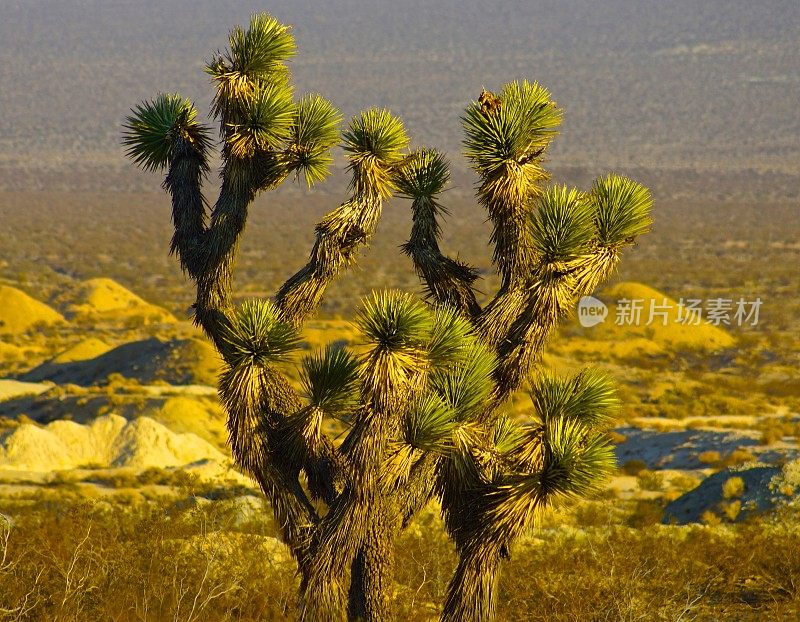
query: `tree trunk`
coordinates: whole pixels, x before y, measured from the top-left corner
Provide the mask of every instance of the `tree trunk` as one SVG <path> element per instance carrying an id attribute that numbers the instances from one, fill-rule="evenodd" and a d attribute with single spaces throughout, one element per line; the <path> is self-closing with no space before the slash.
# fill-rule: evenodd
<path id="1" fill-rule="evenodd" d="M 450 582 L 440 622 L 488 622 L 494 618 L 495 591 L 501 554 L 495 545 L 484 548 L 478 547 L 471 550 L 466 550 L 461 553 L 457 568 Z"/>
<path id="2" fill-rule="evenodd" d="M 348 602 L 348 621 L 353 622 L 391 622 L 394 618 L 392 612 L 392 601 L 390 593 L 394 568 L 394 544 L 395 520 L 390 519 L 383 509 L 376 509 L 373 521 L 367 532 L 366 537 L 352 564 L 351 579 Z"/>

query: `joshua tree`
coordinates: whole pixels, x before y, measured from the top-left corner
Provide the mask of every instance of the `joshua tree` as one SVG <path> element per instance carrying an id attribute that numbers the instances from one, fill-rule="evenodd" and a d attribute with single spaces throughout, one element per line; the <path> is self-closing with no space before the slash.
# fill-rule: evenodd
<path id="1" fill-rule="evenodd" d="M 508 83 L 496 95 L 485 90 L 463 115 L 465 154 L 478 176 L 477 196 L 492 222 L 493 261 L 501 280 L 500 290 L 481 305 L 473 285 L 478 273 L 470 266 L 443 254 L 438 246 L 443 208 L 438 199 L 450 176 L 445 156 L 430 148 L 411 149 L 401 121 L 385 110 L 370 109 L 354 117 L 340 135 L 351 178 L 347 199 L 320 220 L 308 263 L 286 281 L 273 298 L 234 303 L 231 286 L 237 248 L 253 197 L 301 174 L 309 187 L 325 178 L 332 162 L 330 151 L 339 141 L 340 114 L 318 94 L 295 99 L 286 62 L 296 51 L 289 28 L 263 13 L 230 33 L 229 49 L 213 56 L 206 69 L 216 90 L 210 112 L 220 125 L 221 187 L 216 203 L 209 209 L 202 190 L 214 142 L 192 103 L 177 95 L 163 95 L 137 106 L 125 123 L 124 140 L 129 156 L 146 170 L 167 169 L 164 187 L 171 197 L 174 232 L 171 249 L 196 287 L 194 319 L 214 343 L 224 362 L 218 390 L 226 411 L 234 460 L 262 487 L 300 571 L 299 617 L 306 621 L 392 619 L 390 594 L 395 538 L 426 504 L 436 501 L 459 558 L 443 607 L 442 620 L 457 622 L 490 620 L 499 565 L 539 512 L 558 499 L 582 496 L 596 488 L 615 464 L 606 433 L 618 401 L 611 380 L 594 368 L 566 378 L 542 371 L 537 364 L 547 339 L 581 296 L 589 294 L 616 268 L 621 251 L 649 228 L 650 194 L 642 185 L 615 175 L 599 178 L 587 192 L 549 184 L 542 160 L 562 117 L 546 88 L 527 81 Z M 285 373 L 305 321 L 315 313 L 329 284 L 353 265 L 377 228 L 383 202 L 395 192 L 411 201 L 413 227 L 404 248 L 426 288 L 425 301 L 394 291 L 374 293 L 356 316 L 362 342 L 354 349 L 329 347 L 302 360 L 302 387 L 294 387 Z M 528 390 L 533 401 L 524 420 L 502 414 L 509 397 L 520 389 Z M 339 445 L 324 432 L 328 417 L 341 422 L 347 432 Z"/>

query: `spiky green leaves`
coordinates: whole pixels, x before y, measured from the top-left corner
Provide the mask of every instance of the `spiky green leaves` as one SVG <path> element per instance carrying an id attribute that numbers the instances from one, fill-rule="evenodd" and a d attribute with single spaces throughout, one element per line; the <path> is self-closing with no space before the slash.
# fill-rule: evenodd
<path id="1" fill-rule="evenodd" d="M 343 134 L 343 147 L 349 159 L 349 168 L 353 175 L 351 188 L 357 196 L 367 196 L 388 197 L 395 188 L 393 168 L 404 159 L 403 151 L 408 145 L 409 139 L 405 132 L 402 121 L 387 110 L 372 108 L 353 118 Z"/>
<path id="2" fill-rule="evenodd" d="M 345 349 L 327 346 L 323 352 L 314 354 L 303 359 L 301 381 L 310 405 L 316 407 L 329 416 L 343 416 L 355 408 L 359 399 L 358 382 L 358 360 Z"/>
<path id="3" fill-rule="evenodd" d="M 373 158 L 385 165 L 396 163 L 403 158 L 402 150 L 408 146 L 409 140 L 401 120 L 385 109 L 372 108 L 353 118 L 343 134 L 344 143 L 343 148 L 348 153 L 351 160 L 360 160 Z"/>
<path id="4" fill-rule="evenodd" d="M 539 201 L 538 208 L 530 217 L 530 229 L 534 247 L 543 262 L 548 263 L 566 262 L 585 252 L 594 234 L 593 216 L 591 207 L 583 195 L 574 189 L 569 189 L 565 186 L 553 186 L 545 191 Z"/>
<path id="5" fill-rule="evenodd" d="M 436 150 L 426 149 L 417 149 L 410 155 L 407 163 L 399 170 L 396 180 L 398 190 L 406 197 L 412 199 L 432 199 L 442 191 L 450 178 L 449 166 L 445 157 Z"/>
<path id="6" fill-rule="evenodd" d="M 561 119 L 561 112 L 551 100 L 550 93 L 538 84 L 524 81 L 507 84 L 492 107 L 480 102 L 473 102 L 467 109 L 462 121 L 465 133 L 465 153 L 476 171 L 483 177 L 492 177 L 501 169 L 510 165 L 524 165 L 539 158 L 554 136 Z"/>
<path id="7" fill-rule="evenodd" d="M 292 352 L 296 350 L 300 341 L 299 335 L 294 327 L 281 319 L 278 309 L 269 300 L 255 299 L 243 303 L 234 313 L 224 334 L 225 349 L 224 356 L 231 367 L 265 367 L 271 364 L 287 361 Z"/>
<path id="8" fill-rule="evenodd" d="M 590 428 L 602 428 L 612 421 L 619 405 L 616 389 L 612 380 L 604 373 L 596 368 L 585 369 L 571 377 L 561 377 L 546 372 L 539 375 L 532 384 L 530 393 L 538 419 L 546 425 L 555 420 L 566 419 L 577 421 Z"/>
<path id="9" fill-rule="evenodd" d="M 613 383 L 607 375 L 595 369 L 586 369 L 571 377 L 561 377 L 543 373 L 532 386 L 531 395 L 541 427 L 541 446 L 542 466 L 536 485 L 542 501 L 552 496 L 575 496 L 584 495 L 599 486 L 603 479 L 615 466 L 614 452 L 604 433 L 612 421 L 619 403 Z"/>
<path id="10" fill-rule="evenodd" d="M 187 149 L 201 159 L 205 166 L 206 155 L 211 143 L 208 129 L 197 122 L 197 112 L 192 102 L 176 94 L 160 94 L 155 100 L 143 102 L 133 109 L 123 125 L 123 143 L 127 148 L 126 155 L 145 170 L 159 170 L 168 165 L 178 149 Z"/>
<path id="11" fill-rule="evenodd" d="M 433 393 L 427 393 L 412 402 L 404 420 L 404 439 L 407 444 L 416 449 L 431 451 L 442 454 L 452 445 L 452 437 L 456 424 L 456 416 L 452 408 L 438 396 Z"/>
<path id="12" fill-rule="evenodd" d="M 507 541 L 519 534 L 525 529 L 536 511 L 543 509 L 558 499 L 584 496 L 599 489 L 615 467 L 614 451 L 604 435 L 588 429 L 578 421 L 570 419 L 557 419 L 542 429 L 540 436 L 527 438 L 521 446 L 517 444 L 511 451 L 536 456 L 537 468 L 530 472 L 513 473 L 505 475 L 500 482 L 487 488 L 485 499 L 487 505 L 478 518 L 479 529 L 472 535 L 478 545 L 480 539 L 489 537 Z M 536 445 L 529 448 L 525 443 Z M 516 444 L 519 439 L 511 439 Z"/>
<path id="13" fill-rule="evenodd" d="M 493 437 L 493 441 L 497 451 L 504 454 L 514 451 L 523 441 L 524 437 L 523 430 L 511 419 L 507 416 L 500 416 L 494 424 Z"/>
<path id="14" fill-rule="evenodd" d="M 272 85 L 256 88 L 251 97 L 243 103 L 240 118 L 237 123 L 229 123 L 226 139 L 233 157 L 244 158 L 252 156 L 258 150 L 265 150 L 273 148 L 290 137 L 297 110 L 292 99 L 292 91 L 290 87 Z"/>
<path id="15" fill-rule="evenodd" d="M 479 418 L 494 388 L 493 375 L 497 362 L 495 354 L 479 341 L 474 340 L 464 350 L 460 361 L 434 369 L 430 377 L 430 384 L 434 392 L 453 409 L 460 421 L 467 421 Z"/>
<path id="16" fill-rule="evenodd" d="M 407 294 L 395 291 L 376 292 L 372 298 L 364 301 L 355 321 L 361 331 L 367 349 L 362 359 L 361 370 L 365 391 L 375 407 L 381 410 L 397 405 L 396 401 L 405 397 L 406 392 L 411 388 L 411 380 L 426 368 L 426 347 L 430 332 L 431 314 L 422 302 Z"/>
<path id="17" fill-rule="evenodd" d="M 567 497 L 583 496 L 598 489 L 616 466 L 613 448 L 604 435 L 589 431 L 579 422 L 569 419 L 560 419 L 547 426 L 543 444 L 545 450 L 542 470 L 538 475 L 537 495 L 544 501 L 556 496 Z"/>
<path id="18" fill-rule="evenodd" d="M 437 306 L 434 311 L 431 333 L 428 345 L 428 354 L 431 364 L 434 368 L 443 367 L 465 361 L 471 351 L 470 347 L 476 340 L 473 326 L 467 319 L 453 308 L 448 306 Z"/>
<path id="19" fill-rule="evenodd" d="M 402 356 L 407 353 L 416 357 L 427 341 L 431 324 L 430 312 L 422 302 L 407 294 L 392 290 L 388 291 L 375 292 L 371 298 L 365 300 L 355 322 L 363 334 L 367 343 L 374 349 Z"/>
<path id="20" fill-rule="evenodd" d="M 212 107 L 213 114 L 222 120 L 223 124 L 238 123 L 244 106 L 252 97 L 257 89 L 269 86 L 288 86 L 288 72 L 285 63 L 295 52 L 294 40 L 288 28 L 266 13 L 252 15 L 247 31 L 238 26 L 229 35 L 229 51 L 216 55 L 207 66 L 206 70 L 211 75 L 217 90 Z"/>
<path id="21" fill-rule="evenodd" d="M 485 499 L 488 503 L 486 515 L 479 518 L 484 534 L 498 533 L 508 538 L 520 533 L 537 509 L 542 509 L 557 499 L 583 496 L 598 489 L 615 467 L 614 451 L 604 432 L 610 423 L 618 403 L 613 386 L 609 378 L 597 370 L 588 369 L 566 379 L 546 373 L 538 378 L 531 391 L 538 419 L 537 424 L 523 428 L 507 420 L 499 419 L 494 430 L 495 446 L 513 466 L 512 471 L 503 476 L 499 483 L 488 487 Z"/>
<path id="22" fill-rule="evenodd" d="M 650 191 L 639 183 L 618 175 L 610 174 L 594 182 L 589 199 L 595 210 L 594 218 L 597 231 L 599 245 L 610 246 L 632 243 L 635 238 L 648 231 L 652 222 L 650 215 L 653 203 Z"/>
<path id="23" fill-rule="evenodd" d="M 289 26 L 283 24 L 267 13 L 259 13 L 251 16 L 248 29 L 244 31 L 239 25 L 232 31 L 229 37 L 231 65 L 233 69 L 247 75 L 253 79 L 266 79 L 273 75 L 277 65 L 287 60 L 295 54 L 295 43 Z"/>
<path id="24" fill-rule="evenodd" d="M 303 96 L 297 107 L 291 133 L 290 143 L 286 153 L 288 171 L 296 171 L 303 174 L 306 182 L 309 187 L 326 177 L 333 162 L 330 152 L 331 147 L 338 141 L 341 114 L 327 99 L 315 94 Z"/>

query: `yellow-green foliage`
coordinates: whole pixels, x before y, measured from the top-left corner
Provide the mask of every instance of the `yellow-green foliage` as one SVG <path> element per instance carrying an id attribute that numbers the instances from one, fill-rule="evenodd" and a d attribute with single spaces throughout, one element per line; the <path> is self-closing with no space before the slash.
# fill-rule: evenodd
<path id="1" fill-rule="evenodd" d="M 737 475 L 726 480 L 723 486 L 722 492 L 725 499 L 734 499 L 742 496 L 745 490 L 745 483 L 743 479 Z"/>
<path id="2" fill-rule="evenodd" d="M 703 452 L 699 454 L 698 459 L 701 463 L 707 465 L 711 466 L 715 466 L 719 464 L 721 460 L 721 456 L 719 452 L 713 450 L 709 450 Z"/>
<path id="3" fill-rule="evenodd" d="M 663 474 L 656 471 L 651 471 L 643 468 L 638 474 L 639 486 L 642 490 L 653 491 L 659 491 L 663 488 L 664 482 Z"/>
<path id="4" fill-rule="evenodd" d="M 137 495 L 126 508 L 101 501 L 34 504 L 18 510 L 10 521 L 0 515 L 0 609 L 27 613 L 21 619 L 54 621 L 120 619 L 120 612 L 149 611 L 150 620 L 194 620 L 198 622 L 286 620 L 293 608 L 298 580 L 284 548 L 273 539 L 276 530 L 264 511 L 244 517 L 233 502 L 194 503 L 144 502 Z M 778 521 L 707 527 L 590 528 L 580 531 L 552 529 L 517 545 L 498 586 L 504 596 L 497 602 L 497 622 L 595 620 L 599 611 L 613 612 L 613 620 L 741 619 L 790 620 L 800 615 L 800 532 L 788 526 L 799 517 L 790 515 Z M 456 559 L 434 512 L 423 513 L 400 540 L 395 588 L 398 620 L 427 620 L 433 618 Z"/>

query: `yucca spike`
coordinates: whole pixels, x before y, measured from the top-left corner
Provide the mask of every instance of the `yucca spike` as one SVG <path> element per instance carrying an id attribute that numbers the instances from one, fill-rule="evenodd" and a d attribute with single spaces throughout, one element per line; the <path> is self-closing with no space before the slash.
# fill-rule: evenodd
<path id="1" fill-rule="evenodd" d="M 437 367 L 453 364 L 463 363 L 470 352 L 470 347 L 477 339 L 473 326 L 462 314 L 452 307 L 439 304 L 434 310 L 430 340 L 428 344 L 428 353 L 432 366 Z"/>
<path id="2" fill-rule="evenodd" d="M 328 176 L 333 160 L 329 149 L 338 142 L 341 114 L 329 101 L 317 94 L 303 96 L 297 105 L 292 127 L 290 143 L 285 153 L 288 169 L 303 174 L 307 186 L 311 187 Z"/>
<path id="3" fill-rule="evenodd" d="M 436 150 L 421 148 L 412 152 L 404 164 L 397 173 L 396 182 L 399 192 L 408 199 L 432 199 L 441 193 L 450 179 L 449 163 L 445 157 Z"/>
<path id="4" fill-rule="evenodd" d="M 294 327 L 282 320 L 276 307 L 269 300 L 255 299 L 244 302 L 233 314 L 223 337 L 226 346 L 224 354 L 226 359 L 232 367 L 244 366 L 253 367 L 264 367 L 270 364 L 286 362 L 299 345 L 300 341 L 299 335 Z"/>
<path id="5" fill-rule="evenodd" d="M 285 63 L 295 52 L 294 40 L 289 28 L 266 13 L 252 15 L 247 31 L 238 26 L 233 29 L 229 36 L 229 50 L 215 54 L 207 64 L 205 71 L 211 75 L 216 91 L 212 106 L 212 114 L 221 121 L 221 133 L 225 136 L 228 125 L 241 123 L 245 108 L 258 89 L 289 86 L 289 72 Z"/>
<path id="6" fill-rule="evenodd" d="M 286 61 L 296 53 L 296 47 L 290 26 L 283 24 L 267 13 L 262 12 L 251 15 L 247 31 L 243 30 L 239 27 L 234 28 L 229 37 L 230 53 L 233 69 L 247 75 L 253 79 L 262 79 L 269 76 L 276 64 Z"/>
<path id="7" fill-rule="evenodd" d="M 407 444 L 416 449 L 430 451 L 440 454 L 445 454 L 452 445 L 452 436 L 456 423 L 456 415 L 450 406 L 434 393 L 426 393 L 413 401 L 404 419 L 404 439 Z"/>
<path id="8" fill-rule="evenodd" d="M 594 234 L 591 209 L 583 194 L 574 189 L 569 189 L 565 186 L 554 186 L 547 189 L 539 200 L 537 209 L 530 217 L 530 228 L 534 247 L 543 262 L 548 264 L 569 261 L 589 250 L 589 244 Z"/>
<path id="9" fill-rule="evenodd" d="M 403 151 L 409 143 L 402 121 L 387 110 L 372 108 L 353 118 L 343 133 L 343 148 L 349 161 L 348 168 L 352 174 L 350 188 L 354 195 L 362 197 L 388 198 L 396 188 L 394 168 L 404 162 L 406 156 Z"/>
<path id="10" fill-rule="evenodd" d="M 652 222 L 651 215 L 653 200 L 650 191 L 640 184 L 625 177 L 611 174 L 596 180 L 588 197 L 594 212 L 594 218 L 599 245 L 604 246 L 630 244 L 639 236 L 649 231 Z"/>
<path id="11" fill-rule="evenodd" d="M 323 351 L 303 358 L 301 381 L 309 404 L 319 409 L 329 416 L 344 417 L 357 406 L 359 397 L 358 386 L 358 360 L 345 348 L 328 345 Z"/>
<path id="12" fill-rule="evenodd" d="M 454 410 L 459 421 L 467 421 L 478 417 L 494 389 L 493 373 L 497 365 L 496 355 L 479 341 L 473 341 L 465 349 L 461 362 L 435 368 L 430 377 L 430 384 L 435 393 Z"/>
<path id="13" fill-rule="evenodd" d="M 401 353 L 407 350 L 416 352 L 422 349 L 429 338 L 432 321 L 431 313 L 425 304 L 408 294 L 393 290 L 375 291 L 371 297 L 364 300 L 356 319 L 356 324 L 362 333 L 365 343 L 377 350 Z"/>
<path id="14" fill-rule="evenodd" d="M 278 147 L 291 136 L 292 125 L 295 119 L 296 107 L 292 99 L 291 87 L 270 85 L 265 87 L 257 87 L 250 98 L 243 104 L 241 116 L 237 123 L 229 123 L 226 136 L 226 140 L 232 155 L 238 158 L 252 157 L 258 150 L 270 150 Z"/>
<path id="15" fill-rule="evenodd" d="M 361 358 L 361 374 L 365 393 L 373 407 L 381 411 L 396 406 L 396 400 L 406 398 L 411 386 L 412 379 L 424 371 L 427 363 L 427 344 L 430 337 L 431 313 L 422 302 L 407 294 L 395 291 L 376 292 L 363 302 L 355 323 L 361 332 L 366 351 Z"/>
<path id="16" fill-rule="evenodd" d="M 617 466 L 613 447 L 604 435 L 589 431 L 578 421 L 566 419 L 559 419 L 550 423 L 544 436 L 545 456 L 544 464 L 538 476 L 539 492 L 547 498 L 584 496 L 599 489 L 605 480 Z"/>
<path id="17" fill-rule="evenodd" d="M 343 134 L 343 148 L 352 162 L 373 158 L 379 163 L 384 166 L 392 165 L 400 161 L 405 155 L 401 152 L 408 146 L 409 140 L 401 120 L 386 109 L 371 108 L 354 117 Z"/>
<path id="18" fill-rule="evenodd" d="M 154 100 L 142 102 L 133 109 L 123 125 L 123 145 L 127 147 L 126 155 L 145 170 L 156 171 L 164 168 L 169 164 L 179 144 L 194 152 L 202 161 L 205 167 L 207 154 L 211 147 L 210 131 L 197 121 L 197 111 L 191 101 L 177 94 L 159 94 Z"/>
<path id="19" fill-rule="evenodd" d="M 538 419 L 546 425 L 557 419 L 569 419 L 577 421 L 590 428 L 601 428 L 611 422 L 619 406 L 619 401 L 614 384 L 607 374 L 595 368 L 587 368 L 570 377 L 556 375 L 549 372 L 541 372 L 532 384 L 530 393 Z"/>
<path id="20" fill-rule="evenodd" d="M 524 441 L 524 435 L 523 431 L 510 417 L 503 415 L 494 422 L 493 441 L 497 451 L 503 454 L 514 451 Z"/>
<path id="21" fill-rule="evenodd" d="M 477 101 L 471 103 L 461 120 L 465 133 L 465 154 L 480 175 L 487 178 L 502 172 L 503 168 L 513 164 L 523 165 L 538 159 L 555 136 L 561 121 L 561 110 L 551 101 L 549 92 L 537 84 L 513 82 L 505 86 L 500 94 L 493 101 L 493 105 L 488 107 L 485 102 Z"/>

